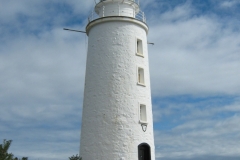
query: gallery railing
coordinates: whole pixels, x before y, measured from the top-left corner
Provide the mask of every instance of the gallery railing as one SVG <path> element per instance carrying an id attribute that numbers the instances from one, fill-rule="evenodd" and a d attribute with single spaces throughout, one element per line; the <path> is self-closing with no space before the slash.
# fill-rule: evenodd
<path id="1" fill-rule="evenodd" d="M 145 23 L 146 23 L 146 19 L 145 15 L 143 11 L 140 11 L 136 14 L 134 9 L 126 9 L 126 8 L 123 10 L 121 10 L 120 6 L 118 9 L 118 14 L 114 15 L 115 16 L 126 16 L 126 14 L 133 15 L 129 17 L 132 17 L 136 19 Z M 100 15 L 102 15 L 102 17 L 106 17 L 105 14 L 104 5 L 103 8 L 101 10 L 102 13 L 99 13 L 99 15 L 98 14 L 94 11 L 93 10 L 88 18 L 88 22 L 90 22 L 100 18 L 99 16 Z M 123 11 L 125 12 L 122 12 Z"/>

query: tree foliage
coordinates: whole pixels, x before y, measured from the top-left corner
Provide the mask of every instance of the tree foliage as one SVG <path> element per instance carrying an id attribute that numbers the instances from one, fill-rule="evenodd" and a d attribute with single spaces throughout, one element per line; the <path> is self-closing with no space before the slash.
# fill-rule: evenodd
<path id="1" fill-rule="evenodd" d="M 18 157 L 13 157 L 15 156 L 11 153 L 8 153 L 8 151 L 11 145 L 12 141 L 13 140 L 8 140 L 4 139 L 3 142 L 3 144 L 0 144 L 0 160 L 28 160 L 28 157 L 24 157 L 21 159 L 16 158 Z M 74 155 L 70 157 L 69 156 L 69 160 L 82 160 L 82 158 L 77 154 L 78 155 Z"/>
<path id="2" fill-rule="evenodd" d="M 8 140 L 4 139 L 3 142 L 3 144 L 0 144 L 0 160 L 12 160 L 13 158 L 13 154 L 12 153 L 8 153 L 8 149 L 10 148 L 12 140 Z"/>
<path id="3" fill-rule="evenodd" d="M 18 159 L 16 156 L 13 160 L 28 160 L 28 157 L 23 157 L 22 159 Z"/>
<path id="4" fill-rule="evenodd" d="M 77 153 L 76 157 L 74 154 L 72 157 L 69 157 L 69 160 L 82 160 L 82 159 Z"/>
<path id="5" fill-rule="evenodd" d="M 8 153 L 8 151 L 11 145 L 12 141 L 13 140 L 8 140 L 4 139 L 3 142 L 3 144 L 0 144 L 0 160 L 19 160 L 21 159 L 18 159 L 17 157 L 13 157 L 15 156 L 11 153 Z M 23 157 L 21 160 L 28 160 L 28 159 L 27 157 Z"/>

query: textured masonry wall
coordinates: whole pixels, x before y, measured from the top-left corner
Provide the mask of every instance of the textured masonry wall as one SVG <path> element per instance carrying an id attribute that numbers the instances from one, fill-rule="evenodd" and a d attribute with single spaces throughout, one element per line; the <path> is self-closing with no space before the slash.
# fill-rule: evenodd
<path id="1" fill-rule="evenodd" d="M 151 146 L 151 154 L 152 160 L 155 160 L 155 153 L 153 134 L 152 111 L 150 87 L 149 70 L 146 31 L 139 25 L 133 22 L 115 21 L 100 23 L 90 29 L 89 37 L 85 84 L 82 124 L 81 137 L 81 146 L 80 153 L 84 160 L 138 160 L 138 145 L 145 142 Z M 148 128 L 146 132 L 143 132 L 139 121 L 139 103 L 144 103 L 147 107 Z M 146 87 L 137 85 L 137 66 L 143 67 L 145 72 L 145 81 Z M 142 39 L 143 45 L 144 58 L 136 55 L 136 37 Z"/>

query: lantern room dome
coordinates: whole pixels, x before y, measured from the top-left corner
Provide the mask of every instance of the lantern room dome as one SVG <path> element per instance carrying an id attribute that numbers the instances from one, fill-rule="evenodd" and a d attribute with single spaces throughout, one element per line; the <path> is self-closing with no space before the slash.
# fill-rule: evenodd
<path id="1" fill-rule="evenodd" d="M 140 9 L 140 5 L 139 4 L 140 0 L 98 0 L 93 11 L 91 13 L 88 18 L 88 21 L 89 23 L 95 20 L 100 18 L 111 17 L 126 17 L 133 18 L 135 19 L 143 22 L 146 23 L 146 18 L 144 12 L 143 13 Z"/>

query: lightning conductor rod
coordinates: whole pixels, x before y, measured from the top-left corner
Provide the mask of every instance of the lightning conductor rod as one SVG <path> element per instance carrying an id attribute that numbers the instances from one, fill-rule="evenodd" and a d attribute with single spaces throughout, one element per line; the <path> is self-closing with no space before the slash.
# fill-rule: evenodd
<path id="1" fill-rule="evenodd" d="M 64 30 L 76 32 L 87 33 L 84 31 L 76 30 L 65 28 L 62 29 Z"/>

